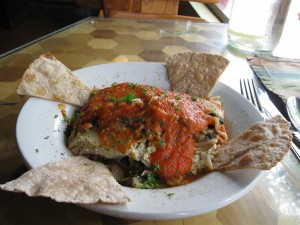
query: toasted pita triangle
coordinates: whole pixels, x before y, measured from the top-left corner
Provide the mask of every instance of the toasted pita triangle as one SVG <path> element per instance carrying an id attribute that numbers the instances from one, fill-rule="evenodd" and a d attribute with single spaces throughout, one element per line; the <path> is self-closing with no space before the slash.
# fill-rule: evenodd
<path id="1" fill-rule="evenodd" d="M 235 138 L 220 147 L 220 153 L 213 159 L 213 166 L 214 170 L 230 170 L 246 168 L 254 168 L 264 170 L 272 169 L 279 161 L 281 161 L 291 147 L 292 134 L 291 133 L 289 124 L 279 115 L 264 122 L 257 123 L 253 125 L 247 130 Z"/>
<path id="2" fill-rule="evenodd" d="M 184 52 L 182 53 L 178 53 L 171 56 L 166 59 L 166 63 L 168 74 L 173 90 L 189 94 L 190 96 L 208 97 L 211 91 L 215 85 L 219 77 L 223 72 L 226 68 L 229 63 L 227 59 L 221 56 L 203 53 Z"/>
<path id="3" fill-rule="evenodd" d="M 105 165 L 101 163 L 92 161 L 82 156 L 77 157 L 73 157 L 57 162 L 53 162 L 37 168 L 32 169 L 15 180 L 11 181 L 0 186 L 2 190 L 18 192 L 24 192 L 29 196 L 40 196 L 49 197 L 59 202 L 63 202 L 87 204 L 100 202 L 107 203 L 125 203 L 131 200 L 122 189 L 122 186 L 118 184 L 111 173 Z"/>
<path id="4" fill-rule="evenodd" d="M 20 95 L 25 95 L 37 97 L 76 105 L 81 106 L 86 103 L 89 98 L 91 91 L 91 89 L 86 85 L 76 76 L 63 64 L 52 55 L 49 53 L 45 53 L 33 62 L 31 63 L 29 67 L 25 72 L 17 89 L 17 93 Z"/>

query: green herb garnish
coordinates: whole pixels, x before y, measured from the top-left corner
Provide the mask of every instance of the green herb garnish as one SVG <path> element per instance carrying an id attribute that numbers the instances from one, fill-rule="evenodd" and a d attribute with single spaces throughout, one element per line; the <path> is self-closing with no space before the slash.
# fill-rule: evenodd
<path id="1" fill-rule="evenodd" d="M 195 97 L 192 97 L 192 101 L 197 101 L 198 97 L 197 96 L 193 96 Z"/>
<path id="2" fill-rule="evenodd" d="M 170 200 L 175 194 L 176 193 L 168 193 L 167 195 Z"/>
<path id="3" fill-rule="evenodd" d="M 126 126 L 124 127 L 131 127 L 133 123 L 133 122 L 132 118 L 128 117 L 126 118 L 121 118 L 121 122 Z"/>
<path id="4" fill-rule="evenodd" d="M 215 112 L 212 112 L 208 114 L 208 115 L 216 117 L 220 117 L 220 115 L 219 114 Z"/>
<path id="5" fill-rule="evenodd" d="M 164 139 L 160 139 L 159 142 L 159 146 L 162 147 L 166 146 L 166 141 Z"/>
<path id="6" fill-rule="evenodd" d="M 97 91 L 91 91 L 90 95 L 93 96 L 97 94 Z"/>
<path id="7" fill-rule="evenodd" d="M 134 120 L 138 123 L 144 123 L 145 119 L 141 116 L 138 117 Z"/>
<path id="8" fill-rule="evenodd" d="M 214 138 L 215 136 L 216 138 L 216 133 L 214 131 L 210 130 L 204 130 L 204 132 L 203 132 L 205 135 L 206 136 L 210 139 Z"/>
<path id="9" fill-rule="evenodd" d="M 147 104 L 150 105 L 153 100 L 154 96 L 153 94 L 150 100 Z"/>
<path id="10" fill-rule="evenodd" d="M 131 88 L 135 88 L 139 85 L 136 83 L 129 83 L 129 84 Z"/>
<path id="11" fill-rule="evenodd" d="M 158 163 L 154 162 L 153 165 L 153 172 L 156 172 L 160 170 L 160 165 Z"/>
<path id="12" fill-rule="evenodd" d="M 119 102 L 118 98 L 114 97 L 106 97 L 105 100 L 107 101 L 116 103 Z"/>
<path id="13" fill-rule="evenodd" d="M 134 99 L 136 99 L 135 95 L 131 92 L 129 94 L 123 97 L 119 98 L 113 97 L 108 97 L 104 99 L 107 101 L 113 102 L 115 103 L 122 102 L 122 101 L 127 103 L 131 103 Z"/>
<path id="14" fill-rule="evenodd" d="M 126 102 L 126 103 L 130 103 L 136 98 L 134 94 L 132 92 L 130 93 L 119 100 Z"/>
<path id="15" fill-rule="evenodd" d="M 165 120 L 164 117 L 160 123 L 160 127 L 164 127 L 165 125 Z"/>
<path id="16" fill-rule="evenodd" d="M 72 116 L 72 117 L 65 116 L 63 120 L 63 121 L 67 123 L 66 130 L 64 132 L 65 135 L 68 136 L 69 136 L 72 129 L 72 124 L 75 120 L 79 118 L 80 114 L 80 112 L 81 111 L 75 110 Z"/>
<path id="17" fill-rule="evenodd" d="M 158 188 L 158 185 L 155 175 L 151 173 L 149 173 L 143 177 L 144 181 L 142 182 L 141 189 L 154 189 Z"/>
<path id="18" fill-rule="evenodd" d="M 168 93 L 164 91 L 162 94 L 163 97 L 167 97 L 168 95 Z"/>

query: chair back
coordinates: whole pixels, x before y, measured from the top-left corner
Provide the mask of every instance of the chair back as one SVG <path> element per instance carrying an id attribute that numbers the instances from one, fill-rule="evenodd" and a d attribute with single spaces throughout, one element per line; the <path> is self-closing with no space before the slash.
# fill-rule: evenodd
<path id="1" fill-rule="evenodd" d="M 103 0 L 104 11 L 103 14 L 105 16 L 117 18 L 123 18 L 146 19 L 164 19 L 185 20 L 189 20 L 201 22 L 205 21 L 203 18 L 178 15 L 179 1 L 189 1 L 187 0 Z M 195 2 L 208 3 L 216 3 L 220 0 L 191 0 Z"/>

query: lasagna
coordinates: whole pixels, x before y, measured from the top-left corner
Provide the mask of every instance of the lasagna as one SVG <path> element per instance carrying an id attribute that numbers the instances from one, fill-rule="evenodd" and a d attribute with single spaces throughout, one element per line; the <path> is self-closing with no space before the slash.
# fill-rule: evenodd
<path id="1" fill-rule="evenodd" d="M 219 98 L 202 98 L 173 91 L 168 91 L 150 86 L 127 83 L 121 83 L 102 89 L 93 91 L 89 100 L 82 108 L 72 123 L 70 135 L 68 139 L 68 147 L 74 155 L 84 155 L 96 158 L 109 165 L 119 165 L 112 167 L 123 169 L 120 176 L 116 179 L 126 181 L 131 177 L 129 186 L 141 187 L 142 183 L 139 178 L 150 174 L 166 185 L 170 186 L 179 185 L 187 182 L 202 172 L 213 170 L 212 159 L 218 152 L 219 146 L 228 140 L 223 120 L 224 112 Z M 124 173 L 124 167 L 128 168 Z"/>

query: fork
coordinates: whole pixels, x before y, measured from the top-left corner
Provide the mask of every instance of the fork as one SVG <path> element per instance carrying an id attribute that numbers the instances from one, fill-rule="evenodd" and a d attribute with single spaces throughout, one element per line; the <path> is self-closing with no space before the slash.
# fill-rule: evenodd
<path id="1" fill-rule="evenodd" d="M 268 118 L 272 116 L 268 115 L 270 116 L 267 116 L 266 113 L 263 108 L 257 94 L 256 87 L 255 87 L 253 79 L 242 79 L 244 78 L 240 79 L 240 90 L 241 94 L 245 97 L 260 111 L 264 118 Z"/>
<path id="2" fill-rule="evenodd" d="M 261 113 L 264 118 L 264 119 L 268 119 L 272 117 L 272 116 L 266 109 L 265 111 L 259 99 L 253 79 L 245 79 L 241 78 L 240 81 L 240 90 L 241 94 L 249 100 Z M 295 157 L 298 161 L 300 164 L 300 151 L 298 147 L 293 143 L 292 143 L 291 147 L 291 151 L 292 151 Z"/>

